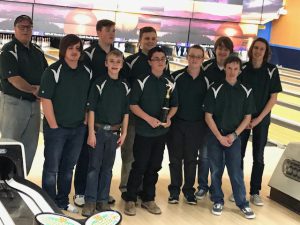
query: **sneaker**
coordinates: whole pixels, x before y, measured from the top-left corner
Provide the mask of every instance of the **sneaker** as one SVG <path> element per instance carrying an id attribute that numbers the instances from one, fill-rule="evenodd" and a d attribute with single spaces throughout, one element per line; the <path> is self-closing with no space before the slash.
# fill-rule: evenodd
<path id="1" fill-rule="evenodd" d="M 150 213 L 155 214 L 161 214 L 161 210 L 154 201 L 146 201 L 148 202 L 143 202 L 141 203 L 141 207 L 147 209 Z"/>
<path id="2" fill-rule="evenodd" d="M 115 197 L 109 196 L 108 204 L 109 202 L 109 204 L 113 204 L 117 201 L 113 198 Z"/>
<path id="3" fill-rule="evenodd" d="M 193 195 L 189 196 L 185 196 L 185 200 L 187 204 L 194 205 L 198 204 L 197 203 L 197 200 L 195 196 Z"/>
<path id="4" fill-rule="evenodd" d="M 100 212 L 107 211 L 111 210 L 111 208 L 108 202 L 97 202 L 96 205 L 96 210 Z"/>
<path id="5" fill-rule="evenodd" d="M 77 207 L 71 204 L 68 204 L 66 208 L 63 210 L 65 210 L 72 213 L 78 213 L 79 211 Z"/>
<path id="6" fill-rule="evenodd" d="M 83 207 L 85 203 L 84 195 L 75 195 L 73 196 L 74 204 L 79 207 Z"/>
<path id="7" fill-rule="evenodd" d="M 249 206 L 245 206 L 247 207 L 241 208 L 241 212 L 244 214 L 245 218 L 249 219 L 253 219 L 257 216 L 255 214 Z"/>
<path id="8" fill-rule="evenodd" d="M 94 202 L 86 202 L 83 207 L 82 212 L 82 216 L 88 217 L 93 215 L 95 212 L 96 207 L 96 203 Z"/>
<path id="9" fill-rule="evenodd" d="M 223 206 L 221 203 L 215 203 L 212 208 L 212 214 L 220 216 L 222 214 Z"/>
<path id="10" fill-rule="evenodd" d="M 136 207 L 135 202 L 131 201 L 127 201 L 126 203 L 125 201 L 125 206 L 124 213 L 127 215 L 132 216 L 136 215 Z"/>
<path id="11" fill-rule="evenodd" d="M 195 193 L 195 197 L 199 200 L 200 200 L 204 199 L 205 195 L 206 197 L 207 191 L 203 189 L 201 189 Z"/>
<path id="12" fill-rule="evenodd" d="M 263 206 L 264 204 L 261 198 L 258 194 L 253 194 L 255 195 L 251 195 L 250 198 L 251 203 L 252 203 L 257 206 Z"/>
<path id="13" fill-rule="evenodd" d="M 179 200 L 179 197 L 177 196 L 170 196 L 168 199 L 168 203 L 173 204 L 178 204 Z"/>
<path id="14" fill-rule="evenodd" d="M 229 201 L 234 202 L 235 202 L 234 196 L 233 193 L 232 193 L 229 198 Z"/>

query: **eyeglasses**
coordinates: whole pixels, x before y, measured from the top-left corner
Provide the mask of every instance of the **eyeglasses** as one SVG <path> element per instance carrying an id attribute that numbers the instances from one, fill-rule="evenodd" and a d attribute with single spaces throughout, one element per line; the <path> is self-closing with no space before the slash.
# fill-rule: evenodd
<path id="1" fill-rule="evenodd" d="M 156 62 L 165 62 L 166 61 L 166 57 L 159 58 L 155 57 L 156 58 L 152 58 L 151 61 Z"/>
<path id="2" fill-rule="evenodd" d="M 17 25 L 18 28 L 23 31 L 26 30 L 32 30 L 33 26 L 31 25 L 26 25 L 28 26 L 24 25 Z"/>
<path id="3" fill-rule="evenodd" d="M 189 55 L 187 56 L 190 57 L 192 59 L 202 59 L 203 57 L 203 56 Z"/>

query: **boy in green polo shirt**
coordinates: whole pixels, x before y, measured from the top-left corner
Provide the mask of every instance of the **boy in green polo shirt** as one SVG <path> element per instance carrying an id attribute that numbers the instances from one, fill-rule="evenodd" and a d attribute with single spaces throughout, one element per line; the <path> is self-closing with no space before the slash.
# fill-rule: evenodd
<path id="1" fill-rule="evenodd" d="M 130 91 L 129 87 L 125 81 L 119 78 L 119 72 L 123 65 L 123 54 L 118 50 L 113 50 L 107 54 L 105 64 L 108 70 L 108 76 L 98 77 L 93 84 L 89 96 L 88 107 L 89 111 L 88 116 L 88 124 L 89 130 L 88 139 L 88 143 L 91 147 L 89 150 L 89 164 L 87 176 L 87 181 L 85 195 L 85 204 L 81 214 L 84 216 L 91 216 L 96 211 L 103 211 L 110 210 L 110 207 L 108 203 L 109 197 L 109 193 L 112 175 L 112 171 L 117 147 L 123 144 L 127 133 L 128 119 L 128 113 L 129 109 L 128 104 L 128 95 Z M 121 128 L 121 136 L 118 135 Z"/>
<path id="2" fill-rule="evenodd" d="M 69 34 L 60 40 L 59 57 L 60 59 L 45 70 L 42 77 L 39 95 L 41 98 L 44 114 L 44 125 L 43 129 L 45 146 L 44 153 L 45 160 L 44 162 L 42 180 L 42 187 L 56 203 L 59 208 L 67 210 L 71 212 L 78 212 L 77 208 L 70 204 L 68 196 L 70 192 L 73 172 L 74 167 L 78 159 L 86 130 L 85 122 L 86 105 L 90 83 L 92 76 L 91 70 L 79 60 L 83 49 L 82 42 L 79 37 L 73 34 Z"/>
<path id="3" fill-rule="evenodd" d="M 123 194 L 125 200 L 126 200 L 124 213 L 132 216 L 136 214 L 135 203 L 137 200 L 137 192 L 142 182 L 143 184 L 143 190 L 141 194 L 142 203 L 142 207 L 146 208 L 150 213 L 157 214 L 162 212 L 155 202 L 155 188 L 158 178 L 158 172 L 161 168 L 161 164 L 163 159 L 163 153 L 165 148 L 166 134 L 171 123 L 171 119 L 177 111 L 177 95 L 174 81 L 167 75 L 163 72 L 166 66 L 166 54 L 160 47 L 153 47 L 148 54 L 148 62 L 151 67 L 151 73 L 139 77 L 134 83 L 130 101 L 130 109 L 136 116 L 136 133 L 133 148 L 134 161 L 130 173 L 127 185 L 127 192 Z M 166 123 L 162 124 L 160 117 L 165 97 L 170 92 L 171 94 L 169 104 L 171 109 L 168 113 Z"/>
<path id="4" fill-rule="evenodd" d="M 241 60 L 235 56 L 230 56 L 226 59 L 224 64 L 226 76 L 225 81 L 216 84 L 211 87 L 204 101 L 203 108 L 205 112 L 205 119 L 211 131 L 208 135 L 208 140 L 207 144 L 211 171 L 211 176 L 213 188 L 211 195 L 211 199 L 214 203 L 212 210 L 213 215 L 221 215 L 224 203 L 224 195 L 221 188 L 222 181 L 222 177 L 224 170 L 224 160 L 229 175 L 236 204 L 247 219 L 255 218 L 255 214 L 249 206 L 249 204 L 246 200 L 246 194 L 242 171 L 240 166 L 241 164 L 241 142 L 239 136 L 249 123 L 251 118 L 251 114 L 255 111 L 255 107 L 251 88 L 246 87 L 239 82 L 237 78 L 241 68 Z"/>

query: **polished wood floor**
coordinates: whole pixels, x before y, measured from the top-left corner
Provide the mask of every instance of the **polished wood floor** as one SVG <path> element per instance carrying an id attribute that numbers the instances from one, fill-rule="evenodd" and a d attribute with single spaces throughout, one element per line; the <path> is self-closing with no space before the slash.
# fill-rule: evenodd
<path id="1" fill-rule="evenodd" d="M 198 202 L 196 206 L 187 205 L 184 201 L 182 194 L 179 205 L 171 205 L 167 203 L 168 193 L 167 188 L 169 181 L 168 156 L 166 150 L 162 168 L 157 186 L 157 191 L 156 202 L 162 208 L 162 215 L 152 215 L 138 205 L 137 211 L 137 215 L 132 217 L 123 214 L 124 203 L 121 199 L 118 187 L 119 183 L 121 163 L 120 154 L 120 150 L 118 150 L 114 170 L 114 174 L 112 182 L 111 193 L 117 200 L 113 208 L 121 212 L 123 216 L 122 225 L 192 225 L 196 224 L 203 225 L 220 225 L 218 224 L 227 225 L 253 224 L 258 225 L 300 225 L 300 215 L 295 213 L 268 198 L 270 189 L 268 185 L 269 180 L 284 150 L 273 147 L 267 147 L 265 157 L 266 163 L 263 184 L 262 197 L 264 201 L 265 205 L 261 207 L 251 205 L 257 216 L 255 220 L 246 220 L 235 205 L 227 200 L 231 192 L 231 186 L 226 172 L 225 171 L 223 182 L 223 189 L 225 196 L 225 207 L 221 216 L 215 216 L 211 214 L 211 208 L 212 204 L 207 198 Z M 41 177 L 43 161 L 43 141 L 41 135 L 38 151 L 34 161 L 33 168 L 28 177 L 28 179 L 41 186 Z M 250 148 L 247 152 L 245 164 L 245 177 L 247 189 L 249 189 L 249 179 L 252 161 L 251 160 L 251 152 Z M 68 214 L 76 218 L 82 218 L 80 215 L 72 214 Z M 71 199 L 75 191 L 73 189 L 69 199 Z"/>

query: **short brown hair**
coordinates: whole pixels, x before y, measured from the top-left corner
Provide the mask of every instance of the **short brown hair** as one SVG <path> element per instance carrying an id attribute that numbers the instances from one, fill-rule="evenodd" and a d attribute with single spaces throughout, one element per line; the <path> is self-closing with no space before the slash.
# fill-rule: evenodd
<path id="1" fill-rule="evenodd" d="M 114 55 L 114 56 L 123 58 L 123 54 L 120 50 L 116 49 L 115 49 L 111 50 L 111 51 L 107 53 L 106 57 L 106 61 L 110 55 Z"/>
<path id="2" fill-rule="evenodd" d="M 25 20 L 27 21 L 32 25 L 33 25 L 33 21 L 32 21 L 31 17 L 30 17 L 26 15 L 21 15 L 17 17 L 14 22 L 14 27 L 19 23 Z"/>
<path id="3" fill-rule="evenodd" d="M 231 55 L 227 57 L 224 63 L 224 67 L 226 67 L 226 65 L 234 62 L 238 63 L 241 70 L 242 64 L 242 62 L 240 58 L 234 54 L 231 54 Z"/>
<path id="4" fill-rule="evenodd" d="M 229 49 L 230 53 L 233 53 L 233 48 L 234 48 L 232 40 L 228 37 L 226 36 L 223 36 L 219 37 L 216 41 L 214 47 L 215 52 L 216 51 L 217 47 L 224 46 L 228 49 Z"/>
<path id="5" fill-rule="evenodd" d="M 148 33 L 153 32 L 156 34 L 157 33 L 155 29 L 156 28 L 154 28 L 150 26 L 144 26 L 146 27 L 142 27 L 139 31 L 139 42 L 141 40 L 144 33 Z"/>
<path id="6" fill-rule="evenodd" d="M 72 46 L 78 43 L 80 43 L 80 53 L 82 53 L 83 49 L 83 45 L 81 40 L 77 35 L 73 34 L 69 34 L 65 36 L 61 39 L 59 46 L 59 58 L 62 59 L 64 58 L 67 50 L 69 46 Z"/>
<path id="7" fill-rule="evenodd" d="M 112 21 L 107 19 L 101 19 L 103 20 L 99 20 L 96 25 L 96 31 L 101 31 L 103 27 L 108 27 L 115 26 L 115 22 Z"/>
<path id="8" fill-rule="evenodd" d="M 252 43 L 248 51 L 248 53 L 249 61 L 252 62 L 253 55 L 252 57 L 253 48 L 256 42 L 259 42 L 257 41 L 264 43 L 266 46 L 265 55 L 264 53 L 263 62 L 264 63 L 268 62 L 271 57 L 271 49 L 269 44 L 267 40 L 263 38 L 259 37 L 260 38 L 255 39 Z"/>
<path id="9" fill-rule="evenodd" d="M 187 53 L 189 54 L 190 49 L 193 49 L 191 48 L 196 49 L 203 51 L 202 52 L 204 57 L 205 52 L 203 47 L 199 45 L 195 44 L 197 45 L 193 45 L 188 48 Z"/>

